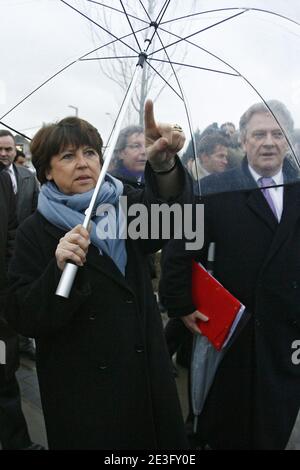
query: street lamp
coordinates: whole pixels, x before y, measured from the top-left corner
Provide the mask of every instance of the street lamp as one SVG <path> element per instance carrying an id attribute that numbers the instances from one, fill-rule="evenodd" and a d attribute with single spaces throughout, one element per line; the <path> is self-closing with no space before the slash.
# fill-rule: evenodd
<path id="1" fill-rule="evenodd" d="M 78 107 L 72 105 L 68 105 L 69 107 L 75 110 L 75 116 L 78 117 Z"/>

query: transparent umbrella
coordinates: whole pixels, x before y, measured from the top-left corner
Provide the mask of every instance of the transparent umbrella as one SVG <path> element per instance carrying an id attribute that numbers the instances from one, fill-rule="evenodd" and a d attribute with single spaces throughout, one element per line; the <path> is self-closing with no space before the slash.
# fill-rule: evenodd
<path id="1" fill-rule="evenodd" d="M 138 1 L 113 0 L 108 3 L 89 0 L 45 0 L 22 2 L 5 0 L 2 5 L 3 25 L 0 36 L 5 47 L 1 60 L 0 95 L 0 124 L 30 137 L 42 123 L 59 119 L 70 113 L 70 104 L 80 111 L 79 115 L 96 125 L 107 142 L 106 158 L 111 156 L 119 129 L 124 125 L 140 123 L 144 101 L 148 95 L 156 102 L 156 112 L 163 121 L 171 116 L 183 126 L 191 138 L 197 130 L 203 131 L 211 123 L 221 124 L 230 120 L 237 127 L 240 116 L 254 102 L 265 102 L 287 140 L 287 159 L 295 171 L 289 181 L 294 183 L 298 179 L 299 158 L 294 140 L 293 128 L 282 118 L 275 105 L 268 102 L 275 99 L 283 102 L 291 112 L 296 127 L 300 127 L 300 65 L 298 60 L 300 49 L 300 5 L 291 0 L 198 1 L 160 0 Z M 197 180 L 198 191 L 225 191 L 239 189 L 230 185 L 203 189 Z M 192 145 L 194 157 L 199 153 L 195 140 Z M 243 189 L 250 188 L 252 183 L 243 181 Z"/>
<path id="2" fill-rule="evenodd" d="M 33 1 L 1 0 L 2 22 L 0 36 L 2 46 L 0 85 L 0 124 L 30 138 L 43 123 L 60 119 L 70 113 L 70 105 L 79 111 L 79 116 L 90 121 L 98 128 L 106 141 L 107 150 L 105 160 L 111 156 L 120 126 L 140 123 L 145 97 L 151 97 L 155 102 L 156 111 L 161 120 L 169 120 L 169 115 L 184 127 L 190 139 L 214 123 L 212 127 L 219 128 L 222 123 L 231 122 L 237 127 L 240 117 L 248 107 L 257 102 L 266 103 L 287 142 L 286 161 L 293 169 L 290 179 L 283 184 L 297 182 L 300 155 L 292 126 L 282 117 L 274 100 L 279 100 L 289 109 L 296 128 L 300 129 L 300 3 L 293 0 L 226 0 L 218 1 L 140 0 L 100 2 L 89 0 L 45 0 Z M 200 413 L 216 369 L 225 351 L 216 352 L 203 336 L 195 346 L 192 367 L 192 394 L 195 415 Z M 207 187 L 201 183 L 196 164 L 196 187 L 200 193 L 255 188 L 250 178 L 231 185 L 230 176 L 226 185 Z M 200 145 L 198 141 L 192 140 L 191 146 L 196 163 Z M 202 361 L 206 356 L 210 362 L 210 366 Z"/>

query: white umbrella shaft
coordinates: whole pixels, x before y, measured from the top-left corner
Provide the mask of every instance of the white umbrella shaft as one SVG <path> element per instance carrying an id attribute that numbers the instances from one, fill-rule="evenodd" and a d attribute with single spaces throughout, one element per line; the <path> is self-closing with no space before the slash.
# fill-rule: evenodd
<path id="1" fill-rule="evenodd" d="M 142 66 L 137 66 L 134 73 L 132 80 L 118 117 L 110 143 L 98 180 L 89 205 L 85 213 L 86 215 L 82 226 L 87 229 L 89 224 L 96 200 L 99 191 L 103 182 L 111 160 L 124 117 L 135 87 L 138 76 L 138 71 L 142 69 Z M 62 297 L 68 298 L 74 281 L 78 266 L 71 263 L 67 262 L 65 266 L 58 286 L 55 294 Z"/>

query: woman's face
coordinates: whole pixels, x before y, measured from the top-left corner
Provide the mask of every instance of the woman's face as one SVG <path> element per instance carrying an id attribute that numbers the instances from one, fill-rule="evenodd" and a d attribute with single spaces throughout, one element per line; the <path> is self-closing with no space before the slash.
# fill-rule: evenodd
<path id="1" fill-rule="evenodd" d="M 50 168 L 46 174 L 47 181 L 54 181 L 61 192 L 71 195 L 74 194 L 83 193 L 95 188 L 100 173 L 101 167 L 98 153 L 93 148 L 86 146 L 82 146 L 76 149 L 70 145 L 63 150 L 58 154 L 53 156 L 50 161 Z"/>

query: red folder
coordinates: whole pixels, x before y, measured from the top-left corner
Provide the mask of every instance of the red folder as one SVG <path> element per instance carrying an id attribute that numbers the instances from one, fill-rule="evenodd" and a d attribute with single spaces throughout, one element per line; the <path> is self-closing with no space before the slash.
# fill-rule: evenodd
<path id="1" fill-rule="evenodd" d="M 210 274 L 205 269 L 201 264 L 193 261 L 192 272 L 192 289 L 193 303 L 198 310 L 210 319 L 206 322 L 199 320 L 197 323 L 203 335 L 207 337 L 218 351 L 221 349 L 227 338 L 236 317 L 243 305 Z"/>

